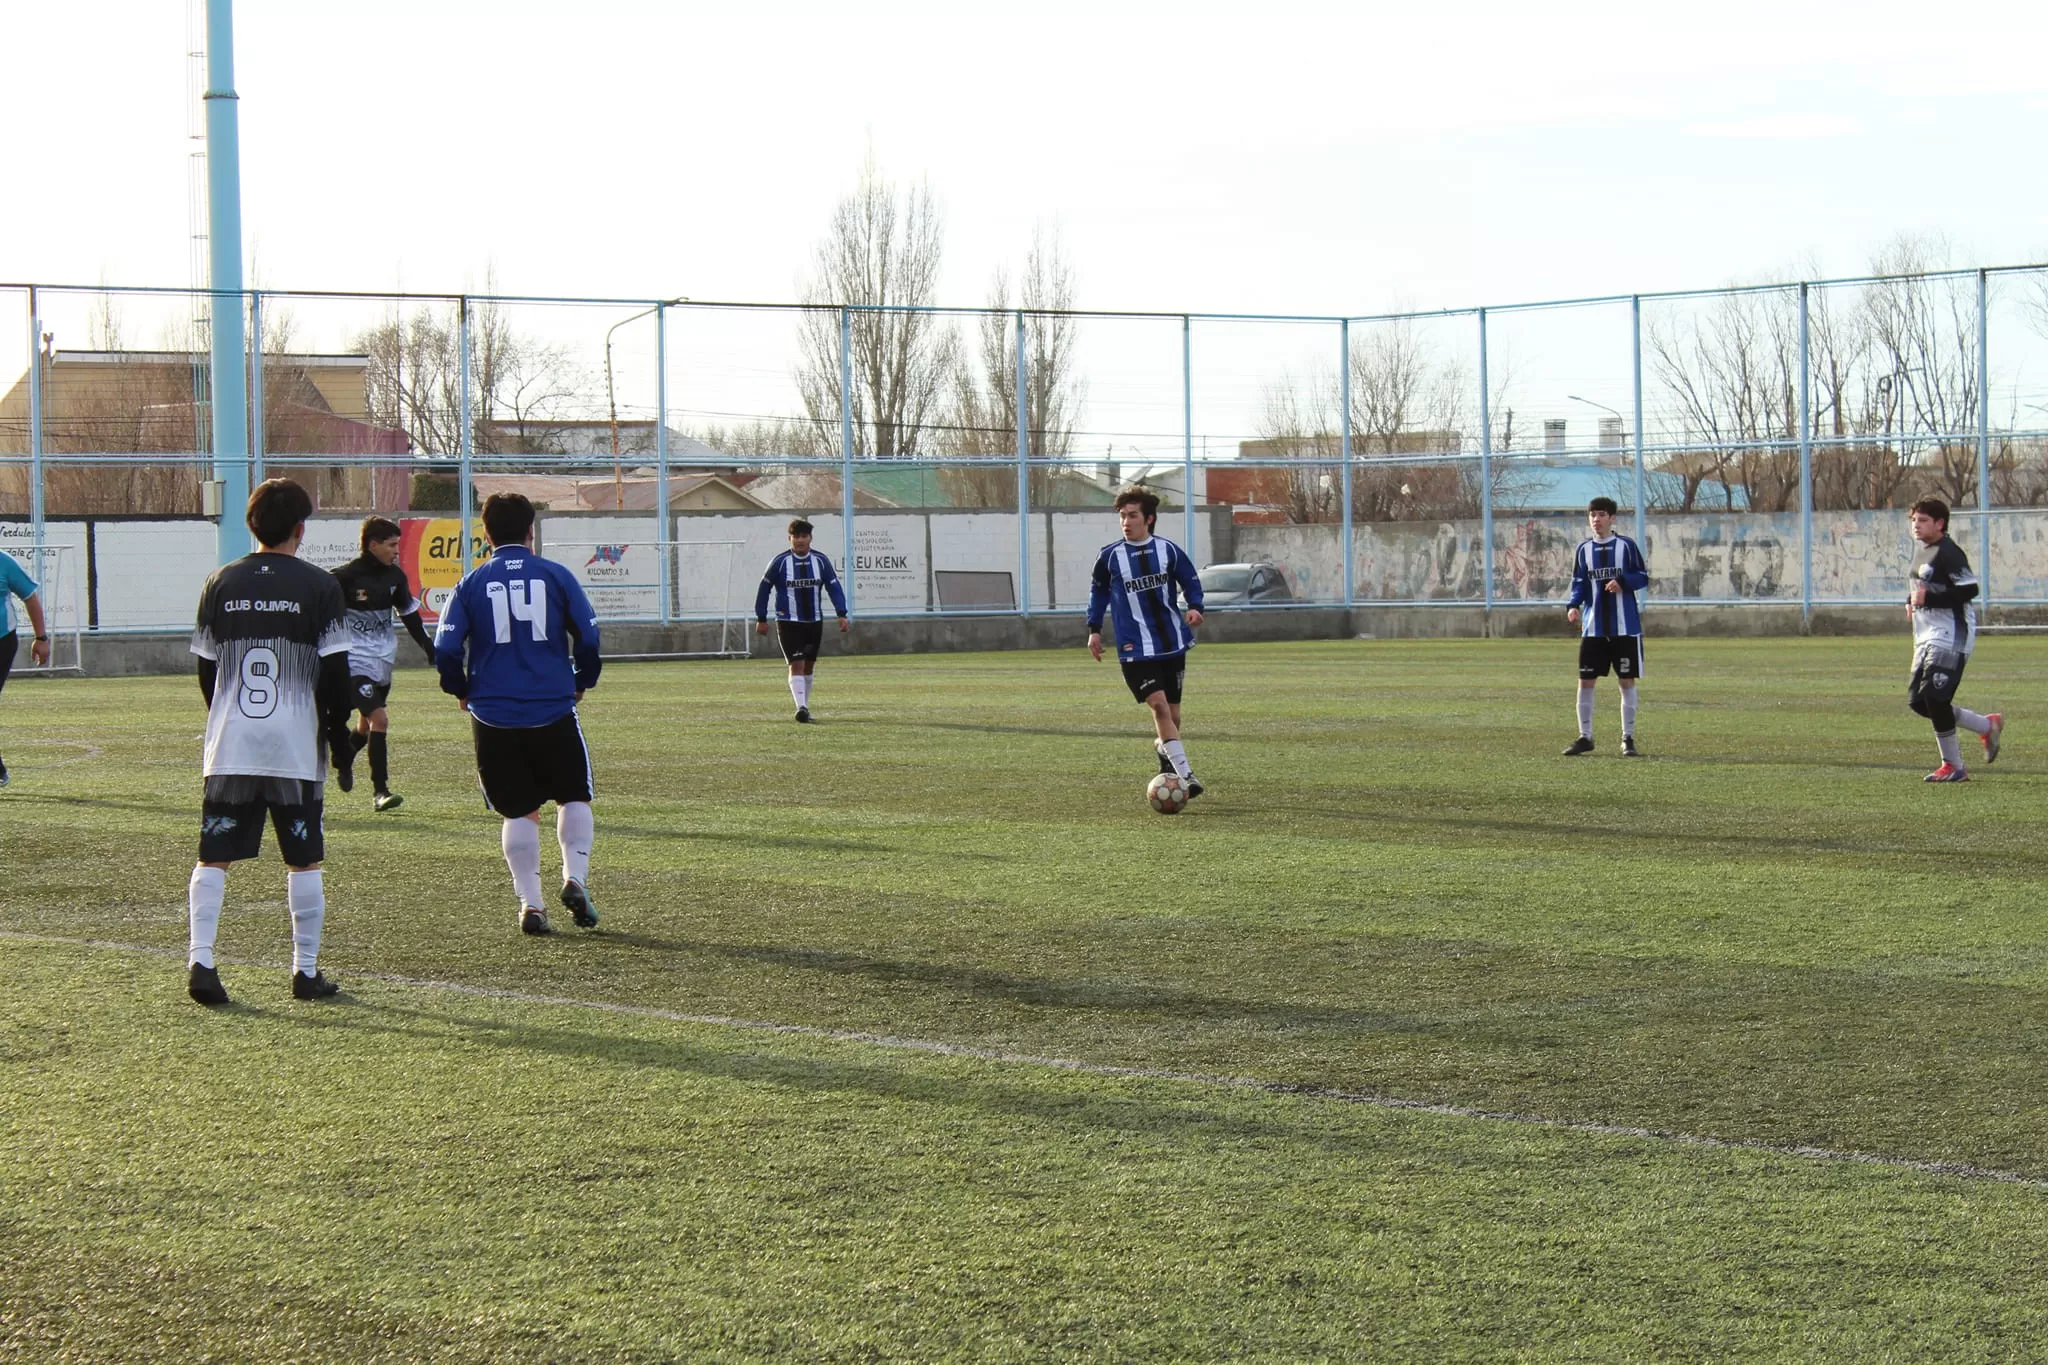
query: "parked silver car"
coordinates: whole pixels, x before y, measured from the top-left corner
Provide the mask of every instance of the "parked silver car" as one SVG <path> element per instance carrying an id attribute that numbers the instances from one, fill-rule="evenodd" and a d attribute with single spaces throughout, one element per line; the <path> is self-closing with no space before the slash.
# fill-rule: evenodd
<path id="1" fill-rule="evenodd" d="M 1205 566 L 1200 571 L 1206 607 L 1231 606 L 1293 601 L 1293 595 L 1280 568 L 1272 563 L 1222 563 Z"/>

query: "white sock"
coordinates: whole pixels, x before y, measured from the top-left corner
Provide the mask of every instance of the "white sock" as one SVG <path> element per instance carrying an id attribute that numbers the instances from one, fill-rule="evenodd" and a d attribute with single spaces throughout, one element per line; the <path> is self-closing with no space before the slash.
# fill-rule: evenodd
<path id="1" fill-rule="evenodd" d="M 798 679 L 799 689 L 799 705 L 807 708 L 812 689 L 813 675 L 805 674 Z"/>
<path id="2" fill-rule="evenodd" d="M 1594 710 L 1594 688 L 1579 688 L 1577 695 L 1577 712 L 1581 737 L 1590 740 L 1593 736 Z"/>
<path id="3" fill-rule="evenodd" d="M 806 679 L 803 675 L 791 674 L 788 678 L 788 684 L 791 695 L 797 707 L 801 708 L 805 705 Z"/>
<path id="4" fill-rule="evenodd" d="M 1938 748 L 1943 762 L 1958 767 L 1963 767 L 1960 749 L 1955 730 L 1936 734 Z"/>
<path id="5" fill-rule="evenodd" d="M 1174 768 L 1177 773 L 1184 781 L 1192 777 L 1190 764 L 1186 756 L 1182 742 L 1177 739 L 1162 742 L 1162 751 Z"/>
<path id="6" fill-rule="evenodd" d="M 1960 707 L 1953 708 L 1957 723 L 1961 728 L 1979 735 L 1988 734 L 1991 727 L 1987 717 L 1979 713 Z"/>
<path id="7" fill-rule="evenodd" d="M 588 802 L 571 802 L 558 806 L 557 834 L 563 861 L 563 880 L 587 885 L 589 860 L 594 839 L 594 812 Z"/>
<path id="8" fill-rule="evenodd" d="M 1633 737 L 1638 704 L 1637 687 L 1620 688 L 1621 697 L 1622 732 L 1625 737 Z"/>
<path id="9" fill-rule="evenodd" d="M 323 930 L 325 905 L 322 870 L 288 871 L 288 902 L 293 928 L 293 961 L 296 974 L 315 975 Z"/>
<path id="10" fill-rule="evenodd" d="M 540 875 L 540 841 L 538 823 L 524 817 L 504 820 L 501 835 L 501 845 L 522 907 L 540 909 L 543 903 Z"/>
<path id="11" fill-rule="evenodd" d="M 224 895 L 226 872 L 220 868 L 196 866 L 192 874 L 188 889 L 189 925 L 188 965 L 214 967 L 214 948 Z"/>

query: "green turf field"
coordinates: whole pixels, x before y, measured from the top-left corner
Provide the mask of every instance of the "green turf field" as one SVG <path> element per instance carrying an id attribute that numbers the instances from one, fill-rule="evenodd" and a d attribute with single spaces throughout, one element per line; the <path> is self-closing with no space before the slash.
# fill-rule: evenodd
<path id="1" fill-rule="evenodd" d="M 583 708 L 598 772 L 597 933 L 522 938 L 495 831 L 476 798 L 462 718 L 417 671 L 394 695 L 395 814 L 330 792 L 326 969 L 346 991 L 324 1005 L 289 1000 L 283 870 L 273 856 L 231 874 L 220 951 L 234 1007 L 209 1013 L 184 998 L 184 891 L 197 831 L 199 696 L 190 679 L 16 681 L 0 703 L 0 743 L 16 778 L 0 798 L 0 1359 L 1165 1359 L 2038 1360 L 2048 1324 L 2048 920 L 2044 918 L 2048 640 L 1995 636 L 1980 647 L 1961 700 L 2012 718 L 2005 756 L 1965 786 L 1929 787 L 1930 729 L 1904 709 L 1905 640 L 1652 641 L 1638 763 L 1618 759 L 1615 692 L 1602 685 L 1598 754 L 1572 761 L 1570 642 L 1348 642 L 1202 647 L 1188 676 L 1187 744 L 1209 792 L 1175 820 L 1148 811 L 1145 714 L 1086 652 L 825 660 L 809 728 L 793 725 L 777 667 L 736 662 L 615 665 Z"/>

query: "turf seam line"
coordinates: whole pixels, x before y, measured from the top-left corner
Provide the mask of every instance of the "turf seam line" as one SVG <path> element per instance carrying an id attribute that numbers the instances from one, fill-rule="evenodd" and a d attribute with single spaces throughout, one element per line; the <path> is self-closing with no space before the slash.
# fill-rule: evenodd
<path id="1" fill-rule="evenodd" d="M 1807 1145 L 1791 1145 L 1408 1099 L 1306 1084 L 1121 1065 L 998 1050 L 932 1040 L 720 1015 L 708 1015 L 377 972 L 351 971 L 351 979 L 546 1007 L 584 1010 L 658 1021 L 779 1034 L 1008 1065 L 1046 1068 L 1109 1078 L 1152 1080 L 1468 1120 L 1502 1123 L 1585 1135 L 1629 1138 L 1711 1150 L 1733 1151 L 2015 1185 L 2048 1191 L 2048 1179 L 1961 1162 L 1928 1161 Z M 0 930 L 0 940 L 117 951 L 184 961 L 184 950 L 118 942 Z M 283 963 L 222 958 L 226 964 L 286 971 Z"/>

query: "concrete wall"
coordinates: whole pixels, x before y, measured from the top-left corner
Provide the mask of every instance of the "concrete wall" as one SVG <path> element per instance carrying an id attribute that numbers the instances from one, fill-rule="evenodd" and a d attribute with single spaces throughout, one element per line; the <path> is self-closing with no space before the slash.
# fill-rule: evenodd
<path id="1" fill-rule="evenodd" d="M 1382 606 L 1220 610 L 1209 615 L 1200 633 L 1204 643 L 1237 643 L 1321 639 L 1567 638 L 1577 633 L 1558 609 Z M 826 629 L 825 655 L 905 654 L 1026 649 L 1081 649 L 1085 643 L 1085 626 L 1078 611 L 1019 617 L 866 617 L 844 636 Z M 1905 633 L 1904 614 L 1893 607 L 1818 609 L 1804 631 L 1797 608 L 1737 606 L 1661 607 L 1648 623 L 1652 637 L 1742 637 Z M 83 648 L 85 671 L 90 676 L 191 673 L 188 632 L 86 637 Z M 641 654 L 709 653 L 721 647 L 719 624 L 701 622 L 668 626 L 621 623 L 606 627 L 604 642 L 607 657 Z M 744 633 L 730 627 L 724 638 L 731 645 L 745 644 L 755 658 L 779 659 L 774 638 L 754 635 L 749 622 Z M 433 686 L 414 650 L 400 649 L 399 667 L 416 672 L 419 687 Z"/>

